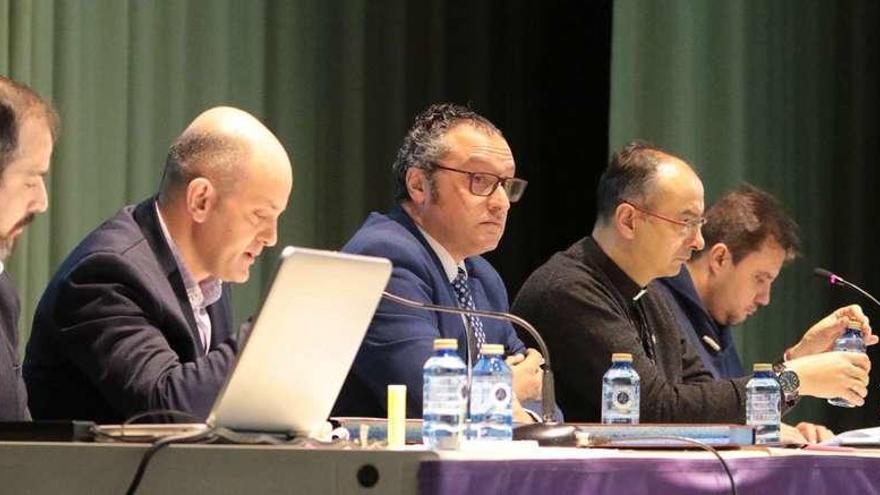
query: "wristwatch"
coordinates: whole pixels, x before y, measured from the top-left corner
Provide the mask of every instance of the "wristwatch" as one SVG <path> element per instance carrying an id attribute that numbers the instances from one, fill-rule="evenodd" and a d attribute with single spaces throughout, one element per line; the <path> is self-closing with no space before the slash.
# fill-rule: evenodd
<path id="1" fill-rule="evenodd" d="M 786 367 L 785 364 L 780 362 L 773 365 L 773 369 L 776 375 L 777 380 L 784 395 L 785 402 L 791 404 L 798 398 L 798 392 L 800 384 L 800 379 L 796 372 Z"/>

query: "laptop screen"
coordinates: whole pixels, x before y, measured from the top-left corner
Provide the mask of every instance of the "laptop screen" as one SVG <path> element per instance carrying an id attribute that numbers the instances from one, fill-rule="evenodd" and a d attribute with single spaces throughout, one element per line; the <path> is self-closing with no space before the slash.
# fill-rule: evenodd
<path id="1" fill-rule="evenodd" d="M 227 382 L 220 394 L 208 419 L 210 425 L 244 431 L 279 432 L 307 435 L 322 429 L 346 377 L 391 274 L 391 263 L 386 259 L 291 247 L 286 247 L 281 256 L 281 262 L 252 329 Z"/>

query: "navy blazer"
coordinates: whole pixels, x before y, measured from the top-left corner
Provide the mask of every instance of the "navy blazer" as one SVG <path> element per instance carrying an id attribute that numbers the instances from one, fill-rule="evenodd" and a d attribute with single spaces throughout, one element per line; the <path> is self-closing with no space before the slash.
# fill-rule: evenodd
<path id="1" fill-rule="evenodd" d="M 694 285 L 686 266 L 683 266 L 678 276 L 658 279 L 657 287 L 662 288 L 678 321 L 682 333 L 699 355 L 705 368 L 709 370 L 715 378 L 735 378 L 746 376 L 732 336 L 732 329 L 728 326 L 718 325 L 707 311 Z M 711 339 L 721 348 L 717 351 L 704 341 L 704 336 Z"/>
<path id="2" fill-rule="evenodd" d="M 407 417 L 422 417 L 422 370 L 424 363 L 433 353 L 433 340 L 439 338 L 454 338 L 458 340 L 458 352 L 465 360 L 468 337 L 461 316 L 404 307 L 396 303 L 382 300 L 376 312 L 334 409 L 334 415 L 380 417 L 387 416 L 386 388 L 388 384 L 403 384 L 407 386 Z M 346 252 L 388 258 L 394 266 L 387 290 L 392 293 L 421 302 L 450 306 L 457 306 L 454 291 L 440 261 L 411 218 L 398 206 L 386 215 L 373 212 L 342 250 Z M 469 284 L 477 309 L 508 311 L 509 302 L 505 287 L 499 275 L 484 258 L 478 256 L 465 259 Z M 487 343 L 503 344 L 508 354 L 526 351 L 510 323 L 483 318 Z"/>
<path id="3" fill-rule="evenodd" d="M 22 376 L 21 365 L 18 358 L 18 330 L 17 325 L 20 312 L 19 300 L 8 274 L 4 271 L 0 276 L 0 421 L 18 421 L 30 419 L 27 408 L 27 396 Z"/>
<path id="4" fill-rule="evenodd" d="M 205 354 L 181 275 L 160 227 L 154 200 L 150 199 L 135 206 L 127 206 L 93 231 L 72 251 L 51 280 L 36 309 L 32 333 L 27 346 L 24 368 L 31 412 L 36 419 L 77 419 L 108 423 L 119 422 L 137 413 L 158 409 L 173 409 L 192 414 L 201 421 L 206 418 L 233 364 L 239 346 L 230 329 L 232 318 L 228 286 L 224 286 L 222 298 L 207 309 L 212 323 L 211 350 Z"/>

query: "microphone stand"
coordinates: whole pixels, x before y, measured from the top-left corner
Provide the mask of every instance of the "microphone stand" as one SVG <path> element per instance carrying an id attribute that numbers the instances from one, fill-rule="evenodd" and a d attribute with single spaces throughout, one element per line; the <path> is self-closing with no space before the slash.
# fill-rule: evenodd
<path id="1" fill-rule="evenodd" d="M 520 440 L 536 440 L 542 445 L 575 445 L 575 427 L 561 424 L 554 420 L 555 405 L 556 407 L 554 381 L 549 352 L 545 342 L 534 326 L 525 320 L 513 314 L 495 311 L 468 309 L 438 305 L 410 300 L 383 290 L 382 297 L 386 299 L 408 307 L 446 313 L 465 315 L 474 315 L 486 318 L 510 322 L 524 329 L 537 344 L 545 362 L 542 366 L 542 422 L 520 426 L 514 429 L 514 438 Z"/>

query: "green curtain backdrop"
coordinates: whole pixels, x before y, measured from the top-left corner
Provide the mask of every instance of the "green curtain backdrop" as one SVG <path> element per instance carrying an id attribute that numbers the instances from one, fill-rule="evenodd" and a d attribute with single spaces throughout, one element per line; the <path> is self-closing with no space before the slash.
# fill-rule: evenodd
<path id="1" fill-rule="evenodd" d="M 730 1 L 661 0 L 616 0 L 613 12 L 610 126 L 610 146 L 613 150 L 632 138 L 648 139 L 686 158 L 700 170 L 707 190 L 707 204 L 745 180 L 776 194 L 801 226 L 806 256 L 784 269 L 774 288 L 771 304 L 737 330 L 737 341 L 746 365 L 776 359 L 812 322 L 839 305 L 859 301 L 876 323 L 880 321 L 880 312 L 858 297 L 837 293 L 810 275 L 814 266 L 825 266 L 880 293 L 880 268 L 876 257 L 878 205 L 877 139 L 880 44 L 877 34 L 880 5 L 871 1 L 742 0 Z M 878 390 L 872 385 L 867 406 L 852 411 L 833 408 L 815 399 L 803 400 L 793 417 L 826 422 L 839 429 L 878 424 Z"/>
<path id="2" fill-rule="evenodd" d="M 604 163 L 607 152 L 607 120 L 611 3 L 574 1 L 537 4 L 529 0 L 331 0 L 200 0 L 0 0 L 0 72 L 31 85 L 55 103 L 63 122 L 50 176 L 50 209 L 25 233 L 8 265 L 22 296 L 21 341 L 27 342 L 34 307 L 57 265 L 86 233 L 122 206 L 153 195 L 169 144 L 193 117 L 212 105 L 236 105 L 260 117 L 279 137 L 294 159 L 294 186 L 290 204 L 280 223 L 279 247 L 288 244 L 338 250 L 371 210 L 385 210 L 391 202 L 390 163 L 414 114 L 436 100 L 470 104 L 502 128 L 517 157 L 519 175 L 532 181 L 525 198 L 511 212 L 507 235 L 492 257 L 513 294 L 529 271 L 582 235 L 592 216 L 589 186 L 596 171 L 571 158 L 572 142 L 580 148 L 578 156 L 588 163 Z M 275 266 L 276 250 L 267 250 L 252 270 L 250 283 L 233 289 L 237 320 L 253 313 Z"/>

